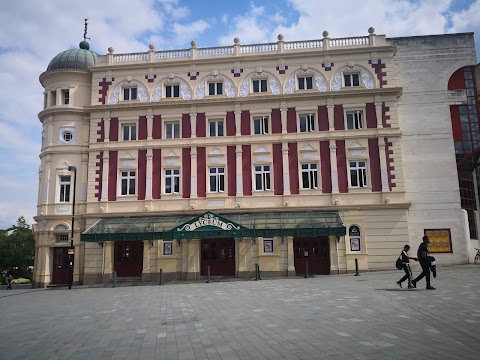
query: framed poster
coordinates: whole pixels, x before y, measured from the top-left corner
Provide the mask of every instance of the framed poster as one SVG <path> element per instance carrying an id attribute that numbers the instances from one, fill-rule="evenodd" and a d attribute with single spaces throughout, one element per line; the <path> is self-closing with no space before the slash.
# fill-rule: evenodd
<path id="1" fill-rule="evenodd" d="M 453 253 L 451 237 L 450 229 L 424 229 L 424 235 L 428 237 L 429 239 L 428 249 L 429 253 Z"/>
<path id="2" fill-rule="evenodd" d="M 163 255 L 167 256 L 172 255 L 173 255 L 173 241 L 163 241 Z"/>
<path id="3" fill-rule="evenodd" d="M 350 245 L 351 251 L 360 251 L 360 238 L 350 238 Z"/>
<path id="4" fill-rule="evenodd" d="M 273 239 L 264 239 L 263 242 L 263 252 L 266 254 L 273 254 Z"/>

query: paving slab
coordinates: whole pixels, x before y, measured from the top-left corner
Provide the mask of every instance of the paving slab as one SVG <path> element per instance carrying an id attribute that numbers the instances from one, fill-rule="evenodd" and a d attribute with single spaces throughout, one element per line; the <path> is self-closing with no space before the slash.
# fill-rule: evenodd
<path id="1" fill-rule="evenodd" d="M 424 283 L 419 283 L 417 289 L 400 289 L 395 283 L 402 275 L 401 271 L 363 272 L 360 276 L 348 275 L 317 276 L 310 278 L 296 277 L 255 281 L 179 282 L 162 285 L 147 284 L 121 287 L 76 286 L 72 288 L 46 289 L 17 288 L 12 290 L 0 289 L 0 307 L 2 311 L 0 326 L 0 356 L 2 360 L 27 359 L 301 359 L 478 359 L 480 351 L 480 264 L 438 268 L 438 277 L 431 282 L 438 290 L 426 291 Z"/>

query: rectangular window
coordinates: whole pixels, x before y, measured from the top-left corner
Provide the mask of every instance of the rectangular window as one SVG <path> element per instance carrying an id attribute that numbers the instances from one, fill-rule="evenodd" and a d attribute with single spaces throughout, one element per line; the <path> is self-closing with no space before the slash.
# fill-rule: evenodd
<path id="1" fill-rule="evenodd" d="M 136 124 L 123 124 L 122 127 L 122 138 L 124 141 L 135 140 L 136 140 Z"/>
<path id="2" fill-rule="evenodd" d="M 253 92 L 256 93 L 263 92 L 267 92 L 267 80 L 265 79 L 257 79 L 252 81 L 253 87 Z"/>
<path id="3" fill-rule="evenodd" d="M 55 106 L 57 101 L 56 96 L 57 96 L 57 92 L 56 91 L 52 91 L 51 94 L 51 106 Z"/>
<path id="4" fill-rule="evenodd" d="M 359 73 L 351 73 L 349 74 L 344 74 L 344 86 L 347 87 L 358 87 L 359 85 Z"/>
<path id="5" fill-rule="evenodd" d="M 165 85 L 165 97 L 168 98 L 178 98 L 179 96 L 179 85 L 177 84 L 174 84 L 170 85 Z"/>
<path id="6" fill-rule="evenodd" d="M 61 233 L 63 234 L 58 234 L 57 237 L 57 242 L 65 243 L 69 241 L 69 234 L 67 233 Z"/>
<path id="7" fill-rule="evenodd" d="M 317 164 L 313 163 L 309 163 L 307 164 L 303 164 L 301 165 L 302 169 L 302 185 L 303 189 L 317 189 L 318 187 L 318 168 Z"/>
<path id="8" fill-rule="evenodd" d="M 209 123 L 209 136 L 213 137 L 214 136 L 224 136 L 224 124 L 223 120 L 210 120 Z"/>
<path id="9" fill-rule="evenodd" d="M 306 114 L 304 115 L 300 115 L 300 132 L 313 132 L 315 129 L 315 115 L 313 114 Z"/>
<path id="10" fill-rule="evenodd" d="M 121 171 L 121 195 L 135 195 L 136 191 L 136 171 Z"/>
<path id="11" fill-rule="evenodd" d="M 180 173 L 179 169 L 165 169 L 165 193 L 168 194 L 179 194 L 180 192 Z"/>
<path id="12" fill-rule="evenodd" d="M 213 168 L 209 168 L 209 176 L 210 192 L 214 193 L 215 192 L 224 192 L 225 190 L 225 171 L 224 167 L 211 167 Z"/>
<path id="13" fill-rule="evenodd" d="M 165 125 L 165 138 L 168 139 L 175 139 L 180 137 L 180 123 L 176 121 L 177 122 L 166 122 Z"/>
<path id="14" fill-rule="evenodd" d="M 313 77 L 311 76 L 306 76 L 304 77 L 298 77 L 298 89 L 300 90 L 313 89 Z"/>
<path id="15" fill-rule="evenodd" d="M 64 105 L 68 105 L 69 103 L 69 90 L 62 90 L 62 101 Z"/>
<path id="16" fill-rule="evenodd" d="M 264 191 L 271 190 L 270 184 L 271 180 L 270 166 L 268 165 L 256 165 L 254 169 L 255 181 L 255 190 L 260 191 Z"/>
<path id="17" fill-rule="evenodd" d="M 351 187 L 367 187 L 367 180 L 366 161 L 349 161 L 350 171 L 350 175 Z"/>
<path id="18" fill-rule="evenodd" d="M 362 129 L 363 127 L 363 112 L 361 111 L 354 111 L 352 112 L 348 112 L 346 113 L 347 119 L 347 129 Z"/>
<path id="19" fill-rule="evenodd" d="M 253 118 L 254 128 L 254 134 L 268 134 L 269 132 L 269 117 L 267 116 L 262 116 L 260 117 L 255 117 Z"/>
<path id="20" fill-rule="evenodd" d="M 211 95 L 222 95 L 223 93 L 223 83 L 221 82 L 212 82 L 208 83 L 208 94 Z"/>
<path id="21" fill-rule="evenodd" d="M 123 89 L 123 100 L 136 100 L 137 98 L 137 87 L 129 87 Z"/>
<path id="22" fill-rule="evenodd" d="M 60 191 L 59 202 L 63 202 L 67 203 L 70 202 L 70 184 L 71 176 L 60 176 Z"/>

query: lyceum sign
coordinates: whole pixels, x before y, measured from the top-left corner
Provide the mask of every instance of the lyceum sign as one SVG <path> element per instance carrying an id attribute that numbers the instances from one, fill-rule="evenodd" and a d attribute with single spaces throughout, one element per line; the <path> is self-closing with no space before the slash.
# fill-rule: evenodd
<path id="1" fill-rule="evenodd" d="M 207 213 L 197 218 L 199 219 L 188 224 L 184 224 L 181 228 L 177 228 L 177 231 L 193 231 L 203 227 L 210 226 L 217 227 L 222 229 L 226 231 L 229 230 L 239 230 L 241 227 L 230 222 L 225 222 L 221 220 L 212 213 Z"/>

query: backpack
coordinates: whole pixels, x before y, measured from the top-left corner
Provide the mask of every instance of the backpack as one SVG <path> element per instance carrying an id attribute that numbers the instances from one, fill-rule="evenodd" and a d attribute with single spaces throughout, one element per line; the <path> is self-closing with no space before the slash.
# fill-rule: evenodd
<path id="1" fill-rule="evenodd" d="M 400 257 L 398 258 L 397 259 L 395 265 L 398 270 L 402 270 L 403 268 L 403 264 Z"/>

